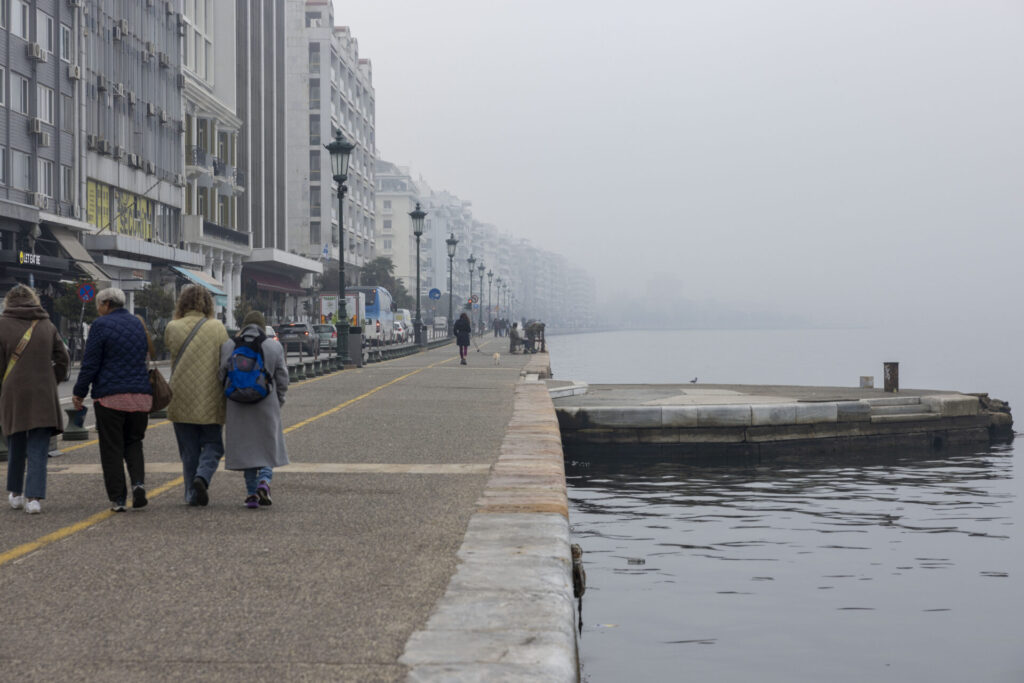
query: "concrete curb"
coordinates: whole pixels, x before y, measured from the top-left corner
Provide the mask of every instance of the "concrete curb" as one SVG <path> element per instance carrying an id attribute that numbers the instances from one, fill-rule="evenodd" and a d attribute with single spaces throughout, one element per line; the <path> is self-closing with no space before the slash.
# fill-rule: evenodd
<path id="1" fill-rule="evenodd" d="M 458 555 L 460 564 L 424 627 L 411 635 L 399 661 L 409 667 L 408 681 L 579 681 L 567 497 L 559 425 L 545 384 L 525 381 L 516 386 L 513 413 L 496 463 L 470 522 Z"/>

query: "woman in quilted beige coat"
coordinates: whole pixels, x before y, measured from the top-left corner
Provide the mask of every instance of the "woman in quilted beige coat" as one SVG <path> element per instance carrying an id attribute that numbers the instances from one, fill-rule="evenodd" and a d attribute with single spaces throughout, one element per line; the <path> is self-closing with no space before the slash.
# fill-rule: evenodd
<path id="1" fill-rule="evenodd" d="M 222 429 L 225 418 L 225 398 L 219 378 L 220 350 L 228 335 L 222 323 L 214 317 L 214 306 L 210 291 L 197 285 L 188 285 L 180 292 L 173 320 L 165 328 L 165 341 L 172 358 L 171 385 L 173 396 L 167 412 L 173 424 L 183 466 L 186 502 L 190 505 L 208 505 L 208 487 L 224 452 Z M 201 325 L 186 346 L 186 341 L 197 325 Z"/>

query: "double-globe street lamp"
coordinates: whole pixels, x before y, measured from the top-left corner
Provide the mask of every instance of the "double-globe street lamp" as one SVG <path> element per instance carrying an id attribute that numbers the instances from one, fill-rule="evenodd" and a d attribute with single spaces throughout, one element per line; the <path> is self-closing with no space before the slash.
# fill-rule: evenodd
<path id="1" fill-rule="evenodd" d="M 356 145 L 345 138 L 339 128 L 332 142 L 324 146 L 330 152 L 333 178 L 337 185 L 339 231 L 338 300 L 337 339 L 336 356 L 340 361 L 342 368 L 350 363 L 348 346 L 349 322 L 346 303 L 344 266 L 345 240 L 343 222 L 343 200 L 347 189 L 346 184 L 350 156 Z"/>
<path id="2" fill-rule="evenodd" d="M 473 293 L 474 265 L 475 267 L 476 259 L 471 252 L 471 255 L 466 259 L 469 266 L 469 283 L 470 287 L 469 302 L 469 313 L 470 325 L 472 329 L 472 315 Z"/>
<path id="3" fill-rule="evenodd" d="M 446 241 L 448 258 L 449 258 L 449 287 L 448 291 L 449 299 L 448 322 L 448 337 L 453 336 L 453 261 L 458 241 L 452 232 Z"/>
<path id="4" fill-rule="evenodd" d="M 480 294 L 479 321 L 479 328 L 482 334 L 484 329 L 483 318 L 484 304 L 482 286 L 483 288 L 483 283 L 484 273 L 486 268 L 481 259 L 478 268 L 480 285 L 479 290 Z"/>
<path id="5" fill-rule="evenodd" d="M 421 314 L 420 251 L 420 242 L 423 231 L 423 225 L 426 212 L 422 211 L 419 201 L 417 202 L 414 210 L 408 213 L 412 221 L 413 231 L 416 238 L 416 312 L 414 322 L 414 338 L 416 344 L 422 346 L 424 343 L 422 327 Z"/>
<path id="6" fill-rule="evenodd" d="M 501 295 L 503 283 L 502 279 L 500 276 L 495 279 L 496 287 L 495 292 L 498 303 L 496 311 L 495 310 L 496 316 L 500 321 L 501 317 Z"/>

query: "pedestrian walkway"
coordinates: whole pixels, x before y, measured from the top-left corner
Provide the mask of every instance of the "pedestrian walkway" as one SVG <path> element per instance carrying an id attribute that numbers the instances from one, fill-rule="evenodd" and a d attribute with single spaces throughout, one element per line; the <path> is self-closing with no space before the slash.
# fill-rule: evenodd
<path id="1" fill-rule="evenodd" d="M 44 513 L 33 517 L 5 508 L 0 511 L 0 588 L 4 618 L 0 620 L 0 670 L 20 680 L 320 680 L 385 681 L 406 679 L 409 668 L 399 660 L 410 636 L 424 627 L 455 573 L 468 526 L 506 442 L 522 370 L 531 357 L 502 355 L 497 366 L 492 356 L 505 342 L 484 337 L 462 367 L 452 346 L 294 384 L 283 409 L 291 465 L 275 473 L 271 508 L 245 509 L 242 474 L 222 471 L 211 480 L 209 507 L 186 507 L 173 431 L 167 420 L 151 420 L 145 443 L 150 506 L 118 515 L 107 510 L 95 441 L 62 444 L 63 456 L 51 459 Z"/>

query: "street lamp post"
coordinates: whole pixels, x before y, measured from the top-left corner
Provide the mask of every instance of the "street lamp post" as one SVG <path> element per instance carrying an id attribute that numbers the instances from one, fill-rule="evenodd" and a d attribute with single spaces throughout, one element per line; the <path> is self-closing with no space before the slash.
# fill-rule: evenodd
<path id="1" fill-rule="evenodd" d="M 482 332 L 484 328 L 483 323 L 484 299 L 483 301 L 482 290 L 484 274 L 486 268 L 481 259 L 478 268 L 480 285 L 479 289 L 480 295 L 479 324 L 479 328 Z"/>
<path id="2" fill-rule="evenodd" d="M 493 316 L 491 292 L 492 290 L 493 271 L 489 269 L 487 273 L 488 281 L 488 325 L 493 327 Z"/>
<path id="3" fill-rule="evenodd" d="M 337 192 L 339 207 L 339 232 L 338 301 L 337 340 L 336 355 L 340 360 L 342 367 L 350 363 L 348 347 L 349 322 L 346 305 L 344 263 L 345 243 L 343 223 L 343 201 L 347 188 L 345 184 L 347 177 L 351 152 L 355 149 L 355 144 L 346 140 L 340 129 L 335 131 L 335 139 L 324 147 L 329 151 L 331 159 L 333 178 L 337 185 Z"/>
<path id="4" fill-rule="evenodd" d="M 495 292 L 498 303 L 497 308 L 496 314 L 498 319 L 501 319 L 501 308 L 502 310 L 501 301 L 501 295 L 503 283 L 502 279 L 500 276 L 495 279 L 496 287 Z"/>
<path id="5" fill-rule="evenodd" d="M 446 242 L 449 260 L 449 289 L 448 334 L 449 337 L 453 336 L 453 261 L 458 241 L 454 236 L 452 232 Z"/>
<path id="6" fill-rule="evenodd" d="M 420 253 L 420 242 L 423 231 L 423 224 L 426 212 L 422 211 L 419 202 L 417 202 L 414 211 L 408 213 L 412 220 L 413 231 L 416 238 L 416 312 L 414 322 L 414 338 L 417 345 L 422 346 L 425 342 L 422 329 L 421 312 Z"/>
<path id="7" fill-rule="evenodd" d="M 473 289 L 474 267 L 477 259 L 472 254 L 466 259 L 469 266 L 469 277 L 470 293 L 469 297 L 470 309 L 470 323 L 472 323 L 472 307 Z"/>

